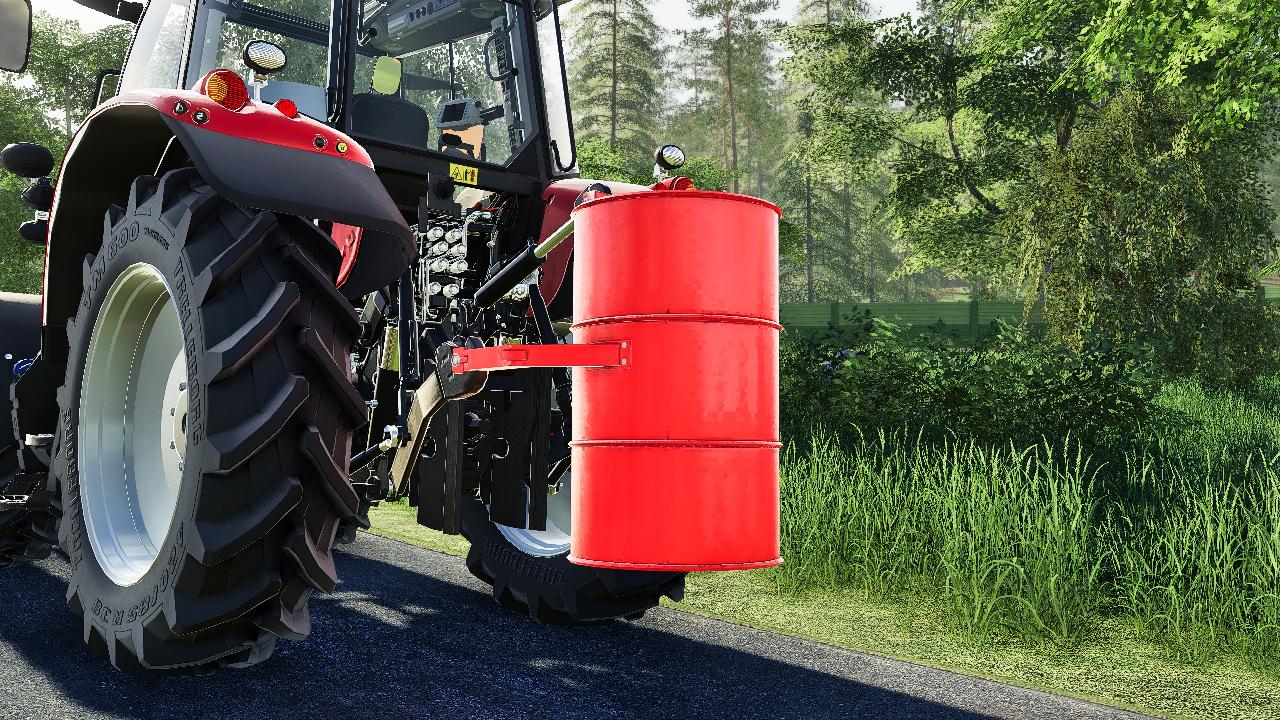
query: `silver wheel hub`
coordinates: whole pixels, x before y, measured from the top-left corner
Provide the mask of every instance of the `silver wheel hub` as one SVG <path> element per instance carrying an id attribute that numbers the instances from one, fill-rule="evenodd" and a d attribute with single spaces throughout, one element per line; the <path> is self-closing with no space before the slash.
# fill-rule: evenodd
<path id="1" fill-rule="evenodd" d="M 504 538 L 523 553 L 537 557 L 551 557 L 566 554 L 570 548 L 571 516 L 571 500 L 572 490 L 571 473 L 566 472 L 560 486 L 560 490 L 547 498 L 547 521 L 545 530 L 536 530 L 517 528 L 496 524 L 497 528 Z"/>
<path id="2" fill-rule="evenodd" d="M 95 320 L 85 361 L 78 422 L 78 464 L 81 502 L 88 539 L 101 570 L 117 585 L 128 586 L 138 582 L 155 563 L 174 520 L 180 490 L 186 445 L 187 385 L 186 362 L 182 332 L 171 291 L 158 268 L 140 262 L 127 268 L 112 284 Z"/>

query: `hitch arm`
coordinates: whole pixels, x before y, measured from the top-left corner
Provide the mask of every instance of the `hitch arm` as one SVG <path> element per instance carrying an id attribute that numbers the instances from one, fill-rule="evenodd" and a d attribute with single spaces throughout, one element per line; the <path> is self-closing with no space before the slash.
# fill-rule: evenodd
<path id="1" fill-rule="evenodd" d="M 540 367 L 572 367 L 625 368 L 631 364 L 631 345 L 629 341 L 617 341 L 583 344 L 531 345 L 507 345 L 477 348 L 453 348 L 452 365 L 454 373 L 482 371 L 498 371 Z"/>

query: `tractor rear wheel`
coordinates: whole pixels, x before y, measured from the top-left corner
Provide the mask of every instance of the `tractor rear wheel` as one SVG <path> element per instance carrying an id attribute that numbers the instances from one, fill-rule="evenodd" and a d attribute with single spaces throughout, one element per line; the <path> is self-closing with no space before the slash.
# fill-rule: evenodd
<path id="1" fill-rule="evenodd" d="M 685 573 L 623 571 L 574 565 L 568 561 L 572 490 L 571 473 L 562 482 L 560 491 L 548 499 L 547 529 L 540 531 L 498 525 L 490 520 L 488 509 L 479 497 L 465 500 L 462 507 L 461 532 L 471 542 L 466 564 L 472 575 L 492 586 L 495 599 L 506 608 L 529 615 L 539 621 L 560 625 L 585 625 L 613 619 L 638 619 L 647 610 L 658 605 L 663 595 L 679 601 L 683 596 Z"/>
<path id="2" fill-rule="evenodd" d="M 301 638 L 310 632 L 308 601 L 313 590 L 332 592 L 337 582 L 331 549 L 340 520 L 355 513 L 359 503 L 346 475 L 352 430 L 364 423 L 363 404 L 349 381 L 349 349 L 359 329 L 354 310 L 333 286 L 340 255 L 326 234 L 305 219 L 250 210 L 219 197 L 191 168 L 134 181 L 127 208 L 108 211 L 102 252 L 85 259 L 83 301 L 68 328 L 69 352 L 65 385 L 59 390 L 60 425 L 55 438 L 54 470 L 62 487 L 64 515 L 58 539 L 73 565 L 68 604 L 83 617 L 84 640 L 122 670 L 192 672 L 258 663 L 271 655 L 276 637 Z"/>

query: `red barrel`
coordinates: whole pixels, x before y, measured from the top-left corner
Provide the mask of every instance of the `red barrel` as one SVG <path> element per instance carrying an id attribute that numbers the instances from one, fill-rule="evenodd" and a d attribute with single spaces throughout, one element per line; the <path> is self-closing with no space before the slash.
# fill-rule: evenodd
<path id="1" fill-rule="evenodd" d="M 781 214 L 776 206 L 751 197 L 700 191 L 656 191 L 604 197 L 583 204 L 575 212 L 574 284 L 574 344 L 610 341 L 627 343 L 628 363 L 620 368 L 574 368 L 573 451 L 572 562 L 580 565 L 654 571 L 734 570 L 780 564 L 779 521 L 778 221 Z"/>

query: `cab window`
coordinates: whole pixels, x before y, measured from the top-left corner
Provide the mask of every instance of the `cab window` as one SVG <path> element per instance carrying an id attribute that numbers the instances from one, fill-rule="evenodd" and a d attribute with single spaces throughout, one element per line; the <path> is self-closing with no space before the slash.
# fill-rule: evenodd
<path id="1" fill-rule="evenodd" d="M 148 88 L 179 88 L 182 64 L 187 45 L 188 28 L 191 12 L 191 0 L 153 0 L 148 6 L 141 21 L 131 48 L 130 57 L 121 79 L 120 90 L 124 91 Z"/>
<path id="2" fill-rule="evenodd" d="M 189 84 L 193 85 L 198 78 L 217 68 L 231 69 L 247 79 L 249 72 L 243 61 L 243 49 L 252 39 L 265 40 L 276 44 L 285 51 L 287 62 L 285 69 L 271 75 L 261 91 L 261 100 L 270 103 L 285 97 L 291 99 L 303 114 L 322 121 L 327 120 L 328 40 L 332 9 L 331 0 L 263 0 L 257 3 L 244 2 L 238 9 L 210 7 L 207 11 L 202 37 L 198 37 L 193 54 L 199 52 L 198 62 L 192 62 L 196 71 Z M 266 30 L 263 25 L 274 27 L 286 26 L 288 34 Z"/>

